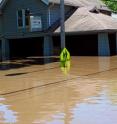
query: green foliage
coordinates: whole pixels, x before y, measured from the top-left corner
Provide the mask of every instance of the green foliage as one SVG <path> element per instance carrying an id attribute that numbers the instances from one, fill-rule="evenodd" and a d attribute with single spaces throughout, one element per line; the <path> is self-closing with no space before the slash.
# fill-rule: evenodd
<path id="1" fill-rule="evenodd" d="M 117 0 L 103 0 L 106 5 L 114 12 L 117 12 Z"/>

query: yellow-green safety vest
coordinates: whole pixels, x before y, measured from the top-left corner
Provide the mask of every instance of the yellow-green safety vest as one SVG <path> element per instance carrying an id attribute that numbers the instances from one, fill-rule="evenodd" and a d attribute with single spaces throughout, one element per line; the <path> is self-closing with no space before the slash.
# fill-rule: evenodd
<path id="1" fill-rule="evenodd" d="M 65 48 L 64 48 L 61 53 L 60 56 L 60 61 L 63 62 L 71 60 L 70 59 L 70 55 L 69 51 Z"/>

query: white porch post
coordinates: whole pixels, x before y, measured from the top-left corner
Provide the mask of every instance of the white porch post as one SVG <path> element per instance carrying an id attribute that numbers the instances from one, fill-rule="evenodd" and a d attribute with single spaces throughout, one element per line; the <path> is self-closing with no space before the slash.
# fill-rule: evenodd
<path id="1" fill-rule="evenodd" d="M 98 33 L 98 55 L 101 56 L 110 56 L 110 49 L 109 42 L 108 33 Z"/>

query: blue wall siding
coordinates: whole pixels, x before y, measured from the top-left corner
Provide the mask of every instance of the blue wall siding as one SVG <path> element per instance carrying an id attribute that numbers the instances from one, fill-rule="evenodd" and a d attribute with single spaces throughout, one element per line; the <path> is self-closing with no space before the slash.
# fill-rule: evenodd
<path id="1" fill-rule="evenodd" d="M 50 8 L 50 18 L 51 22 L 50 20 L 50 25 L 51 25 L 59 19 L 60 19 L 60 6 L 58 5 L 54 5 L 54 6 Z M 66 13 L 72 8 L 70 6 L 65 6 L 65 13 Z"/>
<path id="2" fill-rule="evenodd" d="M 0 16 L 0 36 L 2 33 L 2 16 Z"/>
<path id="3" fill-rule="evenodd" d="M 17 37 L 19 36 L 24 37 L 28 37 L 28 35 L 32 36 L 36 33 L 32 33 L 28 34 L 29 32 L 29 30 L 26 30 L 18 29 L 17 24 L 17 10 L 22 9 L 29 9 L 32 14 L 37 15 L 42 17 L 42 24 L 43 30 L 47 29 L 49 26 L 49 14 L 48 10 L 49 10 L 47 5 L 45 4 L 40 0 L 9 0 L 3 10 L 2 21 L 3 31 L 0 27 L 0 30 L 5 37 Z M 60 5 L 55 5 L 51 7 L 50 12 L 50 21 L 51 19 L 50 23 L 51 25 L 59 19 L 60 19 Z M 67 13 L 71 8 L 70 6 L 66 6 L 65 9 L 65 13 Z M 1 21 L 0 23 L 1 25 Z"/>
<path id="4" fill-rule="evenodd" d="M 4 22 L 3 24 L 4 28 L 3 32 L 5 36 L 10 35 L 18 35 L 19 33 L 18 29 L 17 28 L 17 10 L 20 9 L 25 9 L 29 8 L 31 12 L 32 13 L 36 15 L 42 16 L 43 28 L 44 29 L 48 28 L 47 27 L 47 13 L 48 15 L 47 10 L 48 6 L 46 5 L 42 2 L 38 0 L 9 0 L 4 8 L 3 13 L 3 22 Z"/>

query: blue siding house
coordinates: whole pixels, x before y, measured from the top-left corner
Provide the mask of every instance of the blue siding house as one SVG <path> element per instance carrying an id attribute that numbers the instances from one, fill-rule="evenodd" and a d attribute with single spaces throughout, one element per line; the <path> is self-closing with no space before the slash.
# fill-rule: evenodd
<path id="1" fill-rule="evenodd" d="M 56 51 L 58 54 L 60 50 L 60 11 L 60 0 L 3 0 L 0 4 L 0 61 L 17 58 L 23 57 L 36 56 L 50 56 L 55 55 Z M 117 20 L 111 18 L 111 11 L 107 9 L 107 8 L 102 2 L 100 6 L 98 0 L 64 0 L 65 4 L 65 20 L 66 42 L 66 46 L 69 50 L 72 55 L 79 55 L 108 56 L 117 54 Z"/>
<path id="2" fill-rule="evenodd" d="M 51 36 L 53 32 L 60 24 L 60 8 L 58 3 L 49 2 L 48 0 L 2 0 L 1 4 L 0 5 L 0 60 L 6 60 L 13 57 L 19 56 L 24 54 L 24 56 L 37 55 L 41 55 L 48 56 L 53 55 L 53 43 L 52 38 Z M 76 7 L 74 7 L 71 5 L 66 5 L 65 8 L 65 12 L 66 18 L 72 14 Z M 35 54 L 28 54 L 32 49 L 33 53 L 35 50 Z M 32 47 L 33 42 L 34 43 L 34 47 Z"/>

